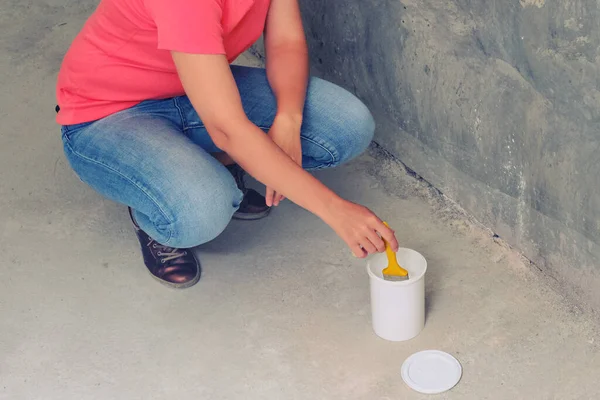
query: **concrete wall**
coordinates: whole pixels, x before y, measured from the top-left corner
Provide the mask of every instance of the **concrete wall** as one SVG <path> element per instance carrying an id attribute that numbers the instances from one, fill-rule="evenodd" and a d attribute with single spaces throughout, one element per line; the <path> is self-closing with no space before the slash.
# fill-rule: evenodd
<path id="1" fill-rule="evenodd" d="M 312 63 L 319 74 L 348 88 L 364 99 L 373 110 L 379 125 L 377 141 L 409 166 L 521 251 L 566 289 L 593 308 L 600 310 L 600 66 L 600 3 L 595 0 L 517 0 L 495 1 L 473 0 L 337 1 L 301 0 L 311 51 Z"/>

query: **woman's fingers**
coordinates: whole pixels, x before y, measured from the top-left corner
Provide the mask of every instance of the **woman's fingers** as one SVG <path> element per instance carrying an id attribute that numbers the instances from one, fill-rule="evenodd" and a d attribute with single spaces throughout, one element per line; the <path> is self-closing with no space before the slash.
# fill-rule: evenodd
<path id="1" fill-rule="evenodd" d="M 365 237 L 361 239 L 360 244 L 365 251 L 369 254 L 373 254 L 378 252 L 376 248 L 373 244 L 368 238 Z"/>
<path id="2" fill-rule="evenodd" d="M 377 233 L 375 230 L 370 230 L 367 234 L 367 238 L 372 244 L 375 248 L 377 252 L 384 252 L 385 250 L 385 244 L 383 240 Z"/>
<path id="3" fill-rule="evenodd" d="M 389 244 L 393 251 L 397 253 L 399 246 L 394 230 L 393 230 L 387 226 L 382 222 L 380 222 L 376 228 L 376 230 L 382 238 L 386 240 Z"/>
<path id="4" fill-rule="evenodd" d="M 266 189 L 265 201 L 266 199 L 266 204 L 268 207 L 272 207 L 274 204 L 274 199 L 275 191 L 268 187 Z"/>
<path id="5" fill-rule="evenodd" d="M 267 206 L 271 207 L 274 206 L 278 206 L 284 198 L 284 196 L 269 188 L 267 188 L 265 197 Z"/>
<path id="6" fill-rule="evenodd" d="M 370 254 L 385 252 L 385 241 L 387 241 L 393 251 L 397 251 L 399 246 L 394 231 L 390 228 L 368 208 L 348 201 L 344 201 L 327 210 L 331 213 L 323 218 L 347 244 L 356 257 L 363 258 Z"/>
<path id="7" fill-rule="evenodd" d="M 361 246 L 361 245 L 357 243 L 351 246 L 350 246 L 354 256 L 358 258 L 365 258 L 368 254 Z"/>
<path id="8" fill-rule="evenodd" d="M 392 250 L 397 251 L 399 246 L 393 230 L 381 222 L 378 226 L 377 230 L 371 229 L 365 229 L 364 235 L 358 239 L 359 245 L 363 250 L 366 255 L 371 254 L 380 253 L 385 251 L 385 243 L 383 238 L 389 243 Z"/>
<path id="9" fill-rule="evenodd" d="M 281 201 L 283 196 L 278 193 L 275 193 L 274 200 L 275 198 L 274 203 L 274 205 L 277 206 L 279 205 Z"/>

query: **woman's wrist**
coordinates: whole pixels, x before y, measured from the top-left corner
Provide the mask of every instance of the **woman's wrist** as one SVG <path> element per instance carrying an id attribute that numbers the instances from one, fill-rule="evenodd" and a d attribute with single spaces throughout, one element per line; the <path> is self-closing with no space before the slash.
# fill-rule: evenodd
<path id="1" fill-rule="evenodd" d="M 285 123 L 289 128 L 299 132 L 303 121 L 303 116 L 302 111 L 298 112 L 278 110 L 277 114 L 276 114 L 275 118 L 278 122 Z"/>
<path id="2" fill-rule="evenodd" d="M 332 217 L 335 211 L 336 210 L 343 206 L 344 200 L 330 189 L 323 185 L 322 186 L 324 190 L 320 193 L 315 196 L 316 202 L 315 210 L 312 212 L 317 216 L 326 223 L 329 224 L 332 222 Z"/>

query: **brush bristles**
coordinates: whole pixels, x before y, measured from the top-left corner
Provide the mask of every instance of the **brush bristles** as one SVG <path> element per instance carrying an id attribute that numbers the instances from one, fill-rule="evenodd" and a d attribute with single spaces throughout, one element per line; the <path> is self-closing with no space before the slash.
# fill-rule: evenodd
<path id="1" fill-rule="evenodd" d="M 407 275 L 403 276 L 397 275 L 386 275 L 384 274 L 383 276 L 384 280 L 389 281 L 404 281 L 409 279 L 409 276 Z"/>

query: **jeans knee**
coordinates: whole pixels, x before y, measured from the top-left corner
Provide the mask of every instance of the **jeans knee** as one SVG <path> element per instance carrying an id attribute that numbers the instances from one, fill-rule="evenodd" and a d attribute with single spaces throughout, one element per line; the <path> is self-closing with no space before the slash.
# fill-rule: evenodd
<path id="1" fill-rule="evenodd" d="M 214 219 L 208 222 L 205 218 L 194 218 L 194 213 L 187 213 L 178 216 L 178 220 L 171 223 L 171 230 L 172 234 L 169 240 L 165 244 L 172 247 L 179 248 L 191 248 L 213 240 L 225 229 L 226 225 L 222 219 Z"/>
<path id="2" fill-rule="evenodd" d="M 309 93 L 306 119 L 314 133 L 312 139 L 322 145 L 333 157 L 329 166 L 334 166 L 350 160 L 363 153 L 367 148 L 373 139 L 375 130 L 375 122 L 372 114 L 366 105 L 352 93 L 332 83 L 316 78 L 312 78 Z"/>
<path id="3" fill-rule="evenodd" d="M 357 98 L 355 98 L 355 103 L 349 111 L 350 120 L 347 129 L 352 132 L 350 140 L 353 144 L 353 154 L 358 155 L 364 152 L 373 140 L 375 129 L 375 121 L 373 115 L 365 104 Z"/>
<path id="4" fill-rule="evenodd" d="M 240 205 L 243 195 L 236 186 L 231 193 L 211 193 L 208 199 L 197 199 L 192 202 L 188 202 L 184 207 L 180 207 L 176 213 L 169 227 L 171 235 L 166 245 L 178 248 L 191 248 L 211 241 L 221 234 L 229 224 L 234 213 Z"/>
<path id="5" fill-rule="evenodd" d="M 339 128 L 340 136 L 337 142 L 338 164 L 340 164 L 351 160 L 365 152 L 368 147 L 374 138 L 375 126 L 375 121 L 370 111 L 364 103 L 353 95 L 348 100 L 345 107 L 339 111 L 340 113 L 338 120 L 340 124 Z"/>

